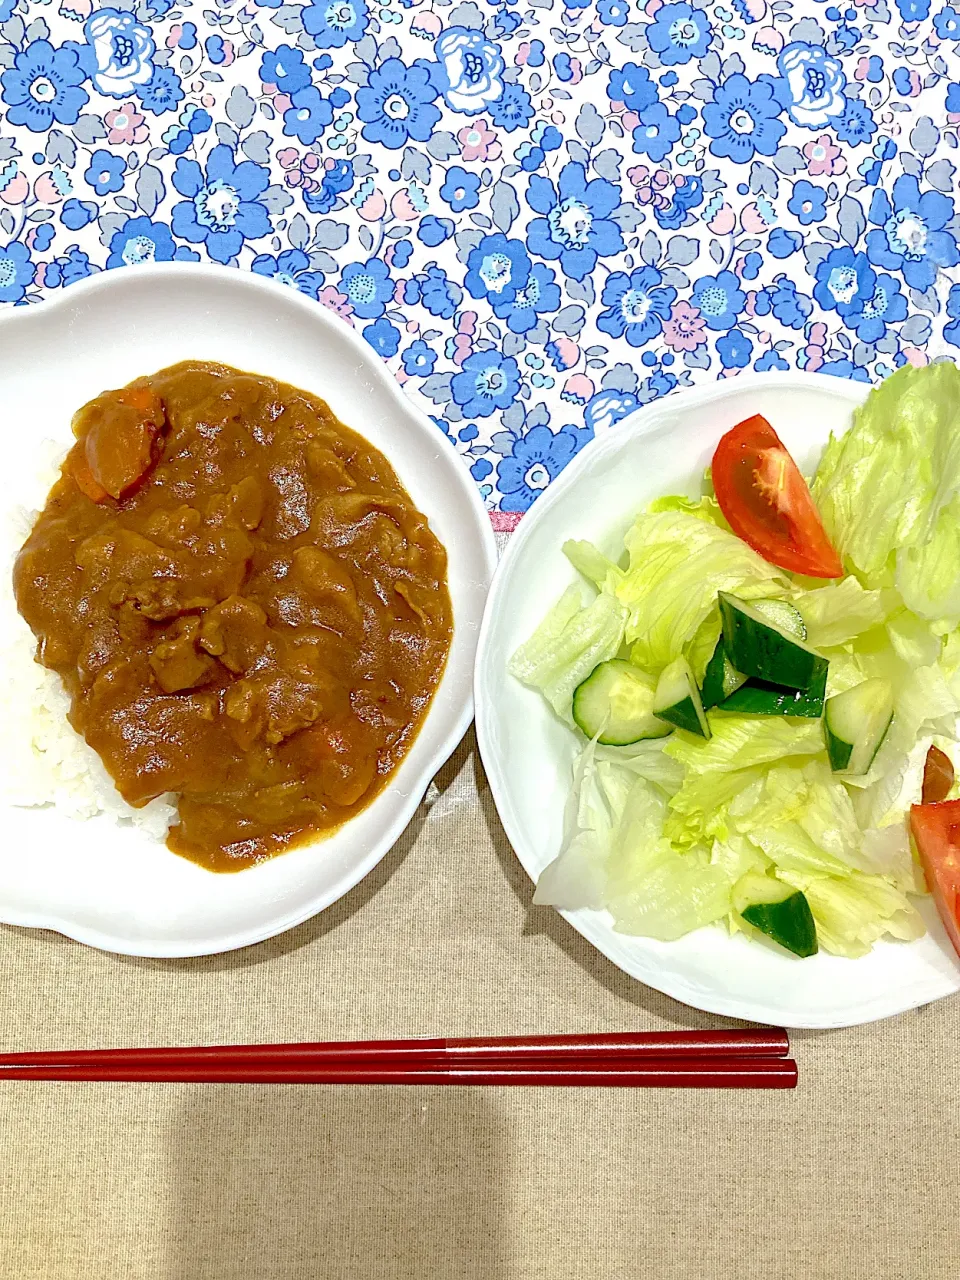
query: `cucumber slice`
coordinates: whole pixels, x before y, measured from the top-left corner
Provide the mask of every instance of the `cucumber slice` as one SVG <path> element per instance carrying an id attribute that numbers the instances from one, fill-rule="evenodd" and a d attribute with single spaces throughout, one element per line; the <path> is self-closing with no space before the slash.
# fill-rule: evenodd
<path id="1" fill-rule="evenodd" d="M 764 681 L 749 679 L 729 697 L 719 704 L 718 710 L 743 714 L 796 716 L 808 718 L 818 718 L 823 714 L 827 674 L 826 668 L 808 690 L 792 690 Z"/>
<path id="2" fill-rule="evenodd" d="M 652 713 L 656 684 L 654 679 L 637 666 L 622 660 L 611 660 L 600 664 L 576 689 L 573 696 L 572 712 L 575 722 L 588 738 L 598 737 L 599 744 L 616 746 L 627 745 L 641 740 L 661 737 L 671 732 L 671 727 Z"/>
<path id="3" fill-rule="evenodd" d="M 727 656 L 722 633 L 706 668 L 701 693 L 703 709 L 708 710 L 720 704 L 746 681 L 747 677 L 736 671 Z"/>
<path id="4" fill-rule="evenodd" d="M 807 637 L 807 628 L 801 614 L 791 603 L 780 599 L 760 599 L 752 602 L 753 608 L 774 624 L 781 631 L 797 640 L 805 641 Z"/>
<path id="5" fill-rule="evenodd" d="M 653 705 L 653 713 L 661 720 L 705 738 L 711 738 L 711 732 L 703 708 L 700 694 L 689 663 L 681 656 L 664 668 L 657 685 Z"/>
<path id="6" fill-rule="evenodd" d="M 718 597 L 721 611 L 725 649 L 734 668 L 746 675 L 793 689 L 805 690 L 811 687 L 827 668 L 827 660 L 793 635 L 789 634 L 755 607 L 725 592 L 721 592 Z"/>
<path id="7" fill-rule="evenodd" d="M 888 730 L 893 717 L 894 703 L 893 690 L 890 682 L 881 678 L 873 678 L 827 700 L 824 725 L 829 758 L 832 770 L 858 776 L 868 772 Z"/>
<path id="8" fill-rule="evenodd" d="M 734 908 L 747 923 L 758 929 L 787 950 L 800 957 L 807 957 L 818 953 L 818 944 L 815 924 L 809 904 L 803 893 L 769 876 L 749 871 L 735 884 L 732 897 Z"/>

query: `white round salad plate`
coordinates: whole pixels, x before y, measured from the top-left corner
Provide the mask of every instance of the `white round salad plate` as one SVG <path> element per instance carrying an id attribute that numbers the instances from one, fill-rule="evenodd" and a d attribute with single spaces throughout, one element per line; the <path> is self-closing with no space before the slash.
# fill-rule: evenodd
<path id="1" fill-rule="evenodd" d="M 8 806 L 0 810 L 0 922 L 57 930 L 85 943 L 120 953 L 161 957 L 204 955 L 238 948 L 281 933 L 332 904 L 368 874 L 401 835 L 431 779 L 461 739 L 472 718 L 472 678 L 479 625 L 496 555 L 491 526 L 475 485 L 449 441 L 403 392 L 358 332 L 297 291 L 251 274 L 220 267 L 169 263 L 111 271 L 73 285 L 53 301 L 0 314 L 0 397 L 4 453 L 3 505 L 42 506 L 37 477 L 45 458 L 44 440 L 71 443 L 70 416 L 91 396 L 185 359 L 217 361 L 284 381 L 323 397 L 341 420 L 383 451 L 447 550 L 455 630 L 445 673 L 416 741 L 386 789 L 363 812 L 327 838 L 233 875 L 213 874 L 169 852 L 136 828 L 101 818 L 78 822 L 49 807 L 35 810 Z"/>
<path id="2" fill-rule="evenodd" d="M 541 696 L 507 675 L 507 661 L 577 575 L 560 549 L 567 538 L 588 539 L 616 561 L 622 552 L 622 537 L 637 513 L 654 498 L 673 493 L 695 494 L 721 434 L 754 413 L 766 416 L 807 475 L 811 474 L 831 431 L 843 434 L 870 388 L 828 376 L 772 373 L 743 375 L 710 386 L 678 392 L 632 414 L 589 444 L 537 502 L 510 538 L 487 603 L 477 661 L 475 691 L 479 745 L 498 811 L 519 861 L 534 881 L 559 852 L 576 743 L 574 735 L 554 716 Z M 580 910 L 561 914 L 623 971 L 682 1002 L 718 1014 L 793 1027 L 825 1028 L 863 1023 L 908 1010 L 960 990 L 960 967 L 929 898 L 919 903 L 930 932 L 915 943 L 880 942 L 863 958 L 852 960 L 824 954 L 801 960 L 710 926 L 670 943 L 616 933 L 606 911 Z"/>

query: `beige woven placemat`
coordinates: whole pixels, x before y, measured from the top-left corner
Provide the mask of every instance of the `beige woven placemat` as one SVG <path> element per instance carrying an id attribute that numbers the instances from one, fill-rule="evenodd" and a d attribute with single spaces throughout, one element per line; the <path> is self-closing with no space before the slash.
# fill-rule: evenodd
<path id="1" fill-rule="evenodd" d="M 256 1086 L 0 1085 L 0 1276 L 5 1280 L 663 1280 L 892 1280 L 954 1276 L 960 1235 L 960 1001 L 952 1000 L 864 1029 L 795 1037 L 802 1082 L 796 1094 L 657 1091 L 286 1088 Z M 399 845 L 361 886 L 319 918 L 272 942 L 221 957 L 179 962 L 132 960 L 99 953 L 52 934 L 0 927 L 3 1048 L 211 1043 L 440 1032 L 454 1034 L 722 1025 L 624 977 L 552 912 L 530 909 L 530 889 L 497 822 L 471 737 L 462 745 Z"/>

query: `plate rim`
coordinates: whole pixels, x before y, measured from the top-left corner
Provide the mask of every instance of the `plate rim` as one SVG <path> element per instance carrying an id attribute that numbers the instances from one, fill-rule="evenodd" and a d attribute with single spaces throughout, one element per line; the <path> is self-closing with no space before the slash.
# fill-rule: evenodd
<path id="1" fill-rule="evenodd" d="M 216 264 L 167 262 L 129 266 L 88 277 L 32 306 L 0 311 L 0 335 L 14 325 L 23 326 L 55 311 L 74 311 L 92 294 L 184 277 L 194 283 L 201 277 L 260 294 L 267 305 L 272 297 L 301 311 L 307 322 L 324 327 L 352 347 L 359 363 L 386 389 L 396 405 L 416 421 L 418 429 L 450 463 L 455 483 L 471 513 L 488 593 L 498 559 L 495 535 L 485 504 L 452 441 L 432 423 L 424 410 L 402 388 L 358 332 L 318 302 L 272 279 Z M 315 917 L 351 892 L 391 851 L 411 822 L 433 778 L 457 748 L 474 718 L 473 690 L 479 627 L 475 624 L 473 671 L 465 674 L 461 710 L 433 748 L 408 793 L 397 801 L 397 809 L 379 842 L 338 880 L 337 887 L 318 894 L 271 924 L 233 932 L 224 940 L 209 944 L 125 940 L 104 931 L 75 924 L 58 913 L 44 910 L 14 910 L 0 906 L 0 922 L 11 926 L 51 930 L 83 944 L 112 954 L 161 959 L 178 959 L 224 954 L 274 938 Z M 429 708 L 416 739 L 426 731 L 430 714 Z M 256 866 L 241 874 L 256 874 Z"/>
<path id="2" fill-rule="evenodd" d="M 497 812 L 515 857 L 533 884 L 537 880 L 520 851 L 524 844 L 512 799 L 500 762 L 485 671 L 488 651 L 503 588 L 532 533 L 535 521 L 530 515 L 540 509 L 537 521 L 563 499 L 587 467 L 607 453 L 616 452 L 625 431 L 640 439 L 670 427 L 665 417 L 671 410 L 671 402 L 694 408 L 752 389 L 778 387 L 789 390 L 817 388 L 855 408 L 864 402 L 874 384 L 814 373 L 753 371 L 736 377 L 673 392 L 630 413 L 584 447 L 519 522 L 500 559 L 488 596 L 481 626 L 474 669 L 474 695 L 478 748 Z M 857 1015 L 784 1016 L 775 1006 L 752 1001 L 749 1014 L 732 999 L 701 992 L 680 976 L 638 976 L 611 955 L 602 942 L 611 928 L 595 919 L 597 911 L 554 909 L 612 964 L 634 980 L 691 1007 L 716 1015 L 807 1030 L 825 1030 L 865 1024 L 903 1013 L 958 992 L 958 984 L 943 978 L 939 993 L 905 997 L 885 1003 L 883 992 Z"/>

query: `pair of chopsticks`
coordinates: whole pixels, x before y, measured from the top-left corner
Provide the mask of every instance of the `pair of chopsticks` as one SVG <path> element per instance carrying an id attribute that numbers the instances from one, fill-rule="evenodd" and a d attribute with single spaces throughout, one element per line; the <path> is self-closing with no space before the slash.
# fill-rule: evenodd
<path id="1" fill-rule="evenodd" d="M 786 1032 L 778 1029 L 651 1032 L 458 1039 L 428 1038 L 407 1040 L 96 1050 L 0 1054 L 0 1080 L 231 1083 L 264 1084 L 431 1084 L 600 1087 L 793 1088 L 797 1082 L 796 1062 L 786 1058 L 789 1048 Z"/>

